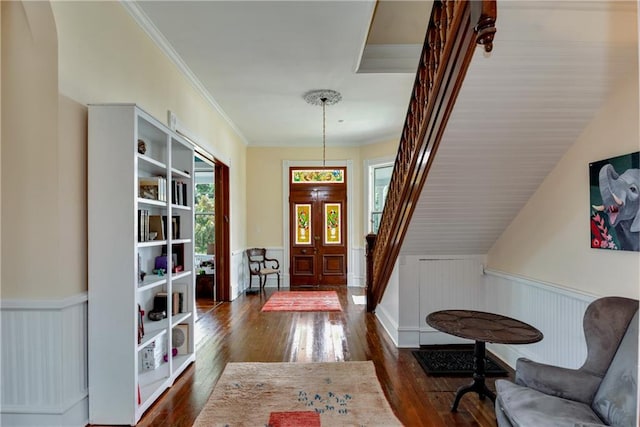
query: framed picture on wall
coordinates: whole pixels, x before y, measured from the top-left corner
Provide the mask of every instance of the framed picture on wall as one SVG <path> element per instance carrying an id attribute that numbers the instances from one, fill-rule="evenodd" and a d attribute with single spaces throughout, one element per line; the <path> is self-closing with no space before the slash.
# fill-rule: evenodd
<path id="1" fill-rule="evenodd" d="M 636 251 L 640 251 L 640 152 L 635 152 L 590 163 L 589 168 L 590 192 L 590 223 L 591 247 L 598 249 Z"/>

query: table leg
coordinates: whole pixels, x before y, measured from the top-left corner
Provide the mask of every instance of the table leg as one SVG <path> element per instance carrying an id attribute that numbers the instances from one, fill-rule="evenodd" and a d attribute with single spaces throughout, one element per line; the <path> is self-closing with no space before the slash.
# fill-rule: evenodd
<path id="1" fill-rule="evenodd" d="M 488 396 L 495 403 L 495 394 L 485 385 L 485 342 L 476 340 L 474 348 L 474 367 L 473 382 L 468 385 L 460 387 L 457 391 L 456 396 L 451 411 L 456 412 L 460 400 L 463 395 L 469 392 L 477 392 L 480 399 L 482 400 L 484 396 Z"/>

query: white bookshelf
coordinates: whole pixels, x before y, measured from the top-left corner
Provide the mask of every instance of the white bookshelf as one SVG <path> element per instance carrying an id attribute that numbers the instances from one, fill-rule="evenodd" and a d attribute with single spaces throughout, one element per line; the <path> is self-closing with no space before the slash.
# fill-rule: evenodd
<path id="1" fill-rule="evenodd" d="M 89 369 L 89 420 L 91 424 L 135 425 L 153 403 L 195 359 L 194 339 L 195 299 L 194 289 L 193 146 L 160 122 L 133 104 L 89 105 L 88 188 L 89 299 L 88 303 Z M 155 295 L 164 291 L 170 296 L 175 292 L 182 293 L 182 311 L 172 315 L 172 297 L 167 298 L 167 318 L 157 321 L 150 320 L 148 314 L 153 310 Z M 147 240 L 146 233 L 139 234 L 139 209 L 164 220 L 166 231 L 154 240 Z M 140 197 L 138 183 L 140 177 L 152 179 L 164 178 L 166 182 L 166 201 Z M 156 259 L 165 253 L 168 261 L 179 255 L 180 271 L 154 272 Z M 148 345 L 156 345 L 159 365 L 151 370 L 142 370 L 142 355 Z M 180 353 L 173 357 L 172 331 L 176 327 L 186 333 L 186 345 L 180 347 Z M 144 336 L 138 341 L 138 304 L 144 311 Z M 180 201 L 172 198 L 172 184 L 173 180 L 181 182 Z M 146 144 L 146 153 L 138 153 L 138 142 L 141 138 Z M 139 268 L 147 273 L 143 280 L 139 280 Z"/>

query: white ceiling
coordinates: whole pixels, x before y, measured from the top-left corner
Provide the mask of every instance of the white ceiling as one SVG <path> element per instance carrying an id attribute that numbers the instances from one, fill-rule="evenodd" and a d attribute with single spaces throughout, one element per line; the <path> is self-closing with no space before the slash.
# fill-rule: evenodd
<path id="1" fill-rule="evenodd" d="M 477 49 L 433 167 L 422 194 L 401 253 L 405 254 L 485 254 L 600 107 L 618 77 L 637 72 L 637 44 L 636 1 L 498 1 L 497 30 L 494 50 L 488 58 Z M 376 7 L 375 0 L 346 0 L 236 1 L 144 1 L 123 3 L 145 29 L 231 122 L 250 146 L 321 146 L 322 108 L 306 104 L 301 95 L 312 89 L 333 89 L 343 93 L 341 103 L 327 107 L 327 145 L 360 145 L 379 141 L 398 140 L 405 117 L 421 43 L 431 2 L 385 0 Z"/>
<path id="2" fill-rule="evenodd" d="M 469 254 L 485 254 L 594 116 L 618 79 L 637 74 L 638 53 L 635 3 L 552 2 L 499 2 L 496 38 L 493 51 L 488 58 L 478 49 L 473 59 L 432 168 L 428 176 L 402 247 L 402 255 Z"/>
<path id="3" fill-rule="evenodd" d="M 397 139 L 401 131 L 417 64 L 417 52 L 409 62 L 409 73 L 357 73 L 376 3 L 371 0 L 345 1 L 303 1 L 141 1 L 129 6 L 152 31 L 157 30 L 174 52 L 174 57 L 185 64 L 251 146 L 320 146 L 322 142 L 322 107 L 306 104 L 302 94 L 315 89 L 333 89 L 342 93 L 342 101 L 336 105 L 327 107 L 326 145 L 356 145 Z M 408 15 L 412 19 L 405 29 L 419 24 L 421 20 Z M 402 19 L 394 15 L 393 20 L 401 23 Z M 404 52 L 408 48 L 405 44 L 399 47 Z M 422 21 L 429 19 L 425 12 Z M 432 4 L 422 1 L 414 4 Z"/>

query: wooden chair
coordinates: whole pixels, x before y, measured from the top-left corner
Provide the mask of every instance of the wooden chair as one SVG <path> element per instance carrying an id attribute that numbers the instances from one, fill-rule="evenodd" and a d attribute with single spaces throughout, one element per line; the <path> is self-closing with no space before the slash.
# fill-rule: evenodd
<path id="1" fill-rule="evenodd" d="M 264 287 L 268 276 L 275 274 L 277 275 L 277 281 L 278 291 L 280 288 L 280 272 L 278 260 L 269 258 L 266 257 L 266 248 L 251 248 L 246 250 L 248 261 L 249 271 L 250 277 L 249 286 L 250 290 L 252 286 L 253 275 L 259 277 L 260 290 Z"/>

